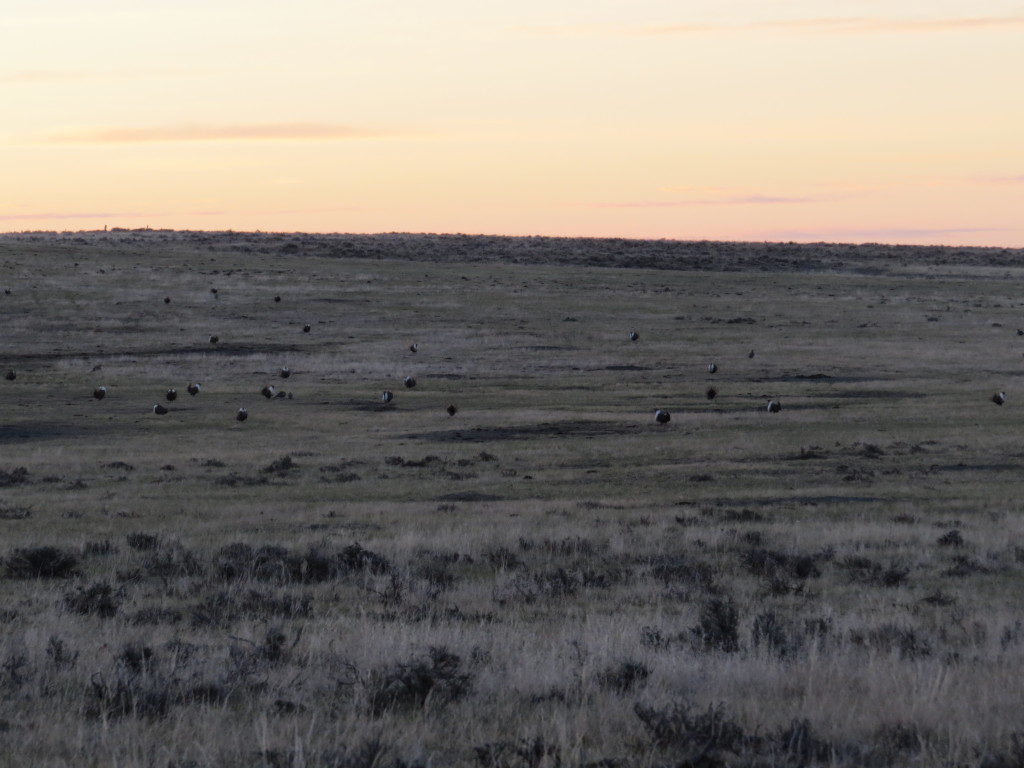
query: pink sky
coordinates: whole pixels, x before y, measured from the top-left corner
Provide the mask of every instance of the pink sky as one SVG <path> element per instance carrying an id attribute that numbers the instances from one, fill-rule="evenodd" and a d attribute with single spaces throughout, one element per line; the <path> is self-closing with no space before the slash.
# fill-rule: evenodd
<path id="1" fill-rule="evenodd" d="M 11 0 L 0 13 L 0 94 L 5 108 L 0 133 L 4 180 L 0 193 L 0 231 L 100 229 L 104 226 L 328 232 L 433 232 L 697 239 L 927 243 L 1024 247 L 1024 99 L 1018 98 L 1024 62 L 1024 6 L 1003 0 L 912 2 L 908 0 L 639 0 L 629 3 L 524 0 L 514 4 L 356 0 L 130 2 L 99 0 L 87 6 L 68 0 Z"/>

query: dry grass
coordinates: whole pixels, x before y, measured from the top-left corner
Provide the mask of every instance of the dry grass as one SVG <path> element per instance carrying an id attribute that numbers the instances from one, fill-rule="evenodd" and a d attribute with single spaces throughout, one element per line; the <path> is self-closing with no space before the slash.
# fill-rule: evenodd
<path id="1" fill-rule="evenodd" d="M 1019 420 L 1022 354 L 1019 253 L 986 250 L 393 236 L 365 237 L 144 232 L 0 236 L 0 307 L 5 330 L 0 436 L 0 765 L 504 767 L 1022 765 L 1022 541 Z M 180 391 L 165 417 L 150 412 L 169 386 Z M 270 382 L 293 397 L 265 400 L 259 390 Z M 654 424 L 656 407 L 672 411 L 669 425 Z"/>

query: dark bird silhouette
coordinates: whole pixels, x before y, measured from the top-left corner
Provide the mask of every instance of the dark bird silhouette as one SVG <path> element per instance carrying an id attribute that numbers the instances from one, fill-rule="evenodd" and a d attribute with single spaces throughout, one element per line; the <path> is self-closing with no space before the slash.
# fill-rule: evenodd
<path id="1" fill-rule="evenodd" d="M 211 294 L 213 294 L 215 298 L 219 298 L 219 293 L 217 288 L 211 288 L 210 290 Z"/>
<path id="2" fill-rule="evenodd" d="M 168 408 L 158 403 L 153 406 L 153 413 L 160 415 L 164 415 L 169 412 Z"/>
<path id="3" fill-rule="evenodd" d="M 718 366 L 714 363 L 710 363 L 707 367 L 708 372 L 712 374 L 716 373 L 718 369 Z"/>
<path id="4" fill-rule="evenodd" d="M 639 335 L 636 331 L 632 331 L 629 335 L 630 340 L 635 342 L 639 340 Z"/>
<path id="5" fill-rule="evenodd" d="M 1020 336 L 1024 336 L 1024 329 L 1018 329 L 1017 331 L 1017 335 Z"/>
<path id="6" fill-rule="evenodd" d="M 755 355 L 755 351 L 753 350 L 751 350 L 748 354 L 748 358 L 753 359 Z"/>
<path id="7" fill-rule="evenodd" d="M 718 393 L 714 387 L 709 387 L 705 393 L 707 400 L 714 400 Z"/>
<path id="8" fill-rule="evenodd" d="M 390 403 L 393 399 L 394 396 L 392 392 L 388 390 L 382 392 L 381 398 L 382 402 L 386 403 Z"/>
<path id="9" fill-rule="evenodd" d="M 291 393 L 283 391 L 276 391 L 274 395 L 275 399 L 292 399 Z"/>
<path id="10" fill-rule="evenodd" d="M 175 389 L 171 388 L 166 391 L 165 397 L 167 401 L 174 401 L 177 397 L 177 393 Z"/>
<path id="11" fill-rule="evenodd" d="M 662 409 L 658 409 L 655 413 L 655 421 L 659 424 L 663 425 L 668 423 L 671 418 L 670 413 L 666 410 Z"/>
<path id="12" fill-rule="evenodd" d="M 217 344 L 219 341 L 219 337 L 215 335 L 211 335 L 209 338 L 209 342 L 212 344 Z"/>
<path id="13" fill-rule="evenodd" d="M 287 367 L 283 367 L 280 371 L 281 378 L 289 378 L 291 374 L 291 370 Z"/>
<path id="14" fill-rule="evenodd" d="M 454 416 L 458 411 L 457 407 L 453 404 L 449 404 L 446 409 L 449 416 L 450 417 Z"/>
<path id="15" fill-rule="evenodd" d="M 311 327 L 309 324 L 305 324 L 302 329 L 304 333 L 309 333 L 311 329 Z"/>
<path id="16" fill-rule="evenodd" d="M 991 399 L 995 404 L 1000 406 L 1004 404 L 1006 400 L 1006 396 L 1004 391 L 999 391 L 993 395 Z"/>
<path id="17" fill-rule="evenodd" d="M 200 383 L 194 383 L 190 382 L 187 387 L 187 391 L 191 396 L 195 396 L 200 392 L 201 388 Z"/>
<path id="18" fill-rule="evenodd" d="M 5 375 L 5 380 L 11 381 L 15 380 L 17 376 L 15 371 L 9 370 Z"/>
<path id="19" fill-rule="evenodd" d="M 237 412 L 235 417 L 237 421 L 242 422 L 246 420 L 248 416 L 247 408 L 240 407 Z"/>
<path id="20" fill-rule="evenodd" d="M 98 400 L 102 400 L 106 396 L 107 392 L 107 388 L 104 386 L 99 386 L 94 389 L 93 393 L 93 397 Z"/>
<path id="21" fill-rule="evenodd" d="M 171 301 L 170 297 L 165 297 L 163 301 L 164 301 L 165 304 L 167 304 L 171 303 Z"/>
<path id="22" fill-rule="evenodd" d="M 414 343 L 409 346 L 410 353 L 411 352 L 414 354 L 418 352 L 418 343 Z"/>
<path id="23" fill-rule="evenodd" d="M 268 384 L 261 389 L 261 393 L 265 398 L 270 399 L 275 396 L 276 390 L 274 386 Z"/>
<path id="24" fill-rule="evenodd" d="M 280 303 L 281 301 L 281 297 L 278 295 L 276 295 L 273 300 L 274 300 L 275 303 Z"/>
<path id="25" fill-rule="evenodd" d="M 404 380 L 404 384 L 406 388 L 410 388 L 410 389 L 415 387 L 417 382 L 413 377 L 407 376 Z"/>
<path id="26" fill-rule="evenodd" d="M 781 411 L 781 405 L 779 401 L 775 400 L 769 400 L 767 407 L 767 411 L 771 413 L 777 413 Z"/>

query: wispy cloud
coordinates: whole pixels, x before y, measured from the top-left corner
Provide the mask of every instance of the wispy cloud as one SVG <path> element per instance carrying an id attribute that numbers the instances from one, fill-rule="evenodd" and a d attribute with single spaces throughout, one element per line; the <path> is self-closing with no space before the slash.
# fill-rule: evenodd
<path id="1" fill-rule="evenodd" d="M 584 36 L 605 35 L 628 36 L 656 36 L 695 35 L 727 32 L 775 32 L 803 34 L 853 34 L 920 33 L 994 29 L 1014 29 L 1024 27 L 1024 14 L 995 16 L 929 17 L 907 18 L 876 16 L 852 17 L 822 17 L 760 20 L 746 23 L 706 22 L 667 24 L 640 26 L 598 25 L 551 27 L 534 30 L 552 34 Z"/>
<path id="2" fill-rule="evenodd" d="M 168 69 L 157 69 L 136 68 L 129 70 L 111 70 L 101 71 L 79 70 L 23 70 L 5 73 L 0 73 L 0 86 L 8 86 L 54 84 L 93 81 L 137 79 L 155 76 L 170 75 L 176 74 L 178 70 Z"/>
<path id="3" fill-rule="evenodd" d="M 901 227 L 897 228 L 825 228 L 818 230 L 775 230 L 759 234 L 763 236 L 782 239 L 855 240 L 862 242 L 875 241 L 903 241 L 927 239 L 935 239 L 968 235 L 989 234 L 1016 231 L 1011 229 L 994 227 L 959 227 L 925 228 Z"/>
<path id="4" fill-rule="evenodd" d="M 1018 174 L 1020 175 L 992 176 L 980 177 L 976 179 L 979 183 L 990 184 L 1004 185 L 1008 184 L 1012 185 L 1017 184 L 1024 184 L 1024 174 Z"/>
<path id="5" fill-rule="evenodd" d="M 101 212 L 68 212 L 64 213 L 46 212 L 39 213 L 0 214 L 0 221 L 29 221 L 52 220 L 91 219 L 111 218 L 116 217 L 120 218 L 136 216 L 140 214 Z"/>
<path id="6" fill-rule="evenodd" d="M 84 129 L 50 135 L 42 139 L 42 143 L 59 144 L 134 144 L 157 143 L 257 141 L 321 141 L 376 138 L 389 135 L 382 132 L 348 125 L 328 123 L 253 123 L 221 125 L 201 124 L 188 124 L 131 128 Z"/>
<path id="7" fill-rule="evenodd" d="M 845 198 L 851 196 L 830 194 L 793 196 L 757 194 L 741 194 L 735 195 L 702 197 L 673 200 L 651 200 L 598 203 L 595 207 L 604 208 L 674 208 L 694 206 L 727 206 L 817 204 Z"/>

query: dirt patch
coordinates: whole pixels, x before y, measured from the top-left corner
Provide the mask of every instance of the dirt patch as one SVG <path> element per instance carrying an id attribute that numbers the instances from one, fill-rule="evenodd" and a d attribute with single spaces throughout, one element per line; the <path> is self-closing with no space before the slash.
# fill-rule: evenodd
<path id="1" fill-rule="evenodd" d="M 458 441 L 465 442 L 489 442 L 511 440 L 528 440 L 542 438 L 615 436 L 631 434 L 638 434 L 643 431 L 639 425 L 602 421 L 568 421 L 504 427 L 484 427 L 471 429 L 438 431 L 420 434 L 406 434 L 405 438 L 442 442 Z"/>

